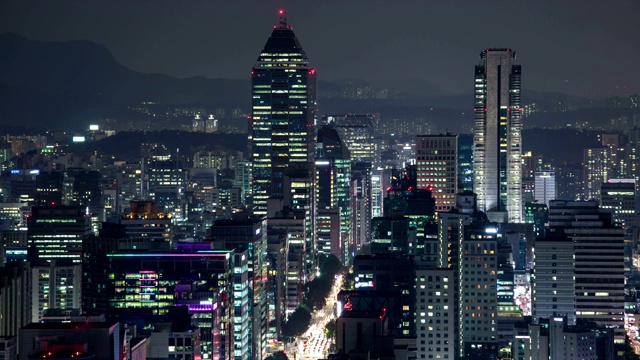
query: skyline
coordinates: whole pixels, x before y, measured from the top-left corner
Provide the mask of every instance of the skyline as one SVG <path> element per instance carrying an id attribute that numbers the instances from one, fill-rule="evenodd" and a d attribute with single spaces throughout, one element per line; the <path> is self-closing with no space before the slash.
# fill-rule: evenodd
<path id="1" fill-rule="evenodd" d="M 68 1 L 46 2 L 33 0 L 0 2 L 0 33 L 13 32 L 34 40 L 89 40 L 105 45 L 121 65 L 146 73 L 161 73 L 179 77 L 203 76 L 211 78 L 249 79 L 250 68 L 258 56 L 257 52 L 278 20 L 277 10 L 283 8 L 322 81 L 333 81 L 349 78 L 357 78 L 384 86 L 401 84 L 408 79 L 422 79 L 432 84 L 432 91 L 441 95 L 467 93 L 472 89 L 471 70 L 461 71 L 479 63 L 479 53 L 488 47 L 508 47 L 518 49 L 517 61 L 525 68 L 526 89 L 557 92 L 598 98 L 640 92 L 640 73 L 634 70 L 640 54 L 634 43 L 640 32 L 634 21 L 640 14 L 640 5 L 631 1 L 620 1 L 612 4 L 593 1 L 581 2 L 580 8 L 568 3 L 514 1 L 506 2 L 491 1 L 479 3 L 463 0 L 447 3 L 427 4 L 415 1 L 404 1 L 389 7 L 385 1 L 356 1 L 345 4 L 334 2 L 245 1 L 240 3 L 208 3 L 201 1 L 182 3 L 166 0 L 150 2 L 102 1 L 82 3 Z"/>

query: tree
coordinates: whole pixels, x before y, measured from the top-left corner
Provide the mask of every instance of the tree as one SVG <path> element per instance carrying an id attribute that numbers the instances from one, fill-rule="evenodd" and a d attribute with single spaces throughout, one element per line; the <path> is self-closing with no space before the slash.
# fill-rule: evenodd
<path id="1" fill-rule="evenodd" d="M 273 354 L 268 356 L 265 360 L 287 360 L 289 359 L 285 352 L 283 351 L 279 351 L 274 353 Z"/>
<path id="2" fill-rule="evenodd" d="M 336 320 L 334 319 L 332 319 L 326 324 L 325 329 L 325 334 L 328 339 L 332 339 L 335 340 L 336 332 Z"/>
<path id="3" fill-rule="evenodd" d="M 304 305 L 300 305 L 289 317 L 287 322 L 284 323 L 282 327 L 282 335 L 285 337 L 294 337 L 298 336 L 302 334 L 308 329 L 311 319 L 311 315 L 308 309 Z"/>

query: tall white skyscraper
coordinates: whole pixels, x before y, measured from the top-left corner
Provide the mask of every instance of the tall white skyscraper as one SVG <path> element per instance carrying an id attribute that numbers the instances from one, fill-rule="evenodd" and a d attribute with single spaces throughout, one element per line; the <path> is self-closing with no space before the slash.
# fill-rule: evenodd
<path id="1" fill-rule="evenodd" d="M 475 97 L 474 114 L 474 191 L 477 195 L 479 210 L 487 212 L 489 216 L 496 220 L 503 219 L 516 223 L 524 221 L 522 210 L 521 117 L 522 112 L 520 95 L 521 85 L 521 67 L 512 63 L 515 58 L 515 52 L 510 49 L 487 49 L 480 53 L 481 63 L 475 67 L 475 76 L 474 93 Z"/>

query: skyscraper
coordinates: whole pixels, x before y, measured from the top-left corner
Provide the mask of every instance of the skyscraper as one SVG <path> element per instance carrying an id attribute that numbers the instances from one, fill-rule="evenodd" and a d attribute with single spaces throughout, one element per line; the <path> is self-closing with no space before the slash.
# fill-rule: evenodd
<path id="1" fill-rule="evenodd" d="M 374 115 L 368 114 L 359 115 L 357 114 L 348 114 L 344 115 L 323 115 L 323 122 L 333 126 L 339 134 L 340 138 L 347 146 L 351 154 L 352 162 L 373 162 L 375 158 L 375 146 L 373 141 L 374 123 Z"/>
<path id="2" fill-rule="evenodd" d="M 419 189 L 427 189 L 431 190 L 436 201 L 436 211 L 441 212 L 449 211 L 455 207 L 455 196 L 458 192 L 457 164 L 458 136 L 451 134 L 441 134 L 439 135 L 420 135 L 416 136 L 417 183 Z"/>
<path id="3" fill-rule="evenodd" d="M 489 216 L 494 218 L 491 213 L 504 217 L 510 222 L 520 222 L 524 221 L 522 213 L 521 134 L 521 101 L 520 97 L 521 81 L 521 66 L 512 64 L 516 53 L 510 49 L 487 49 L 480 53 L 481 63 L 475 67 L 474 144 L 474 191 L 478 196 L 478 209 L 487 212 Z"/>
<path id="4" fill-rule="evenodd" d="M 267 199 L 273 196 L 284 197 L 284 177 L 289 164 L 309 162 L 313 154 L 314 119 L 316 110 L 315 89 L 315 69 L 311 68 L 307 57 L 291 27 L 287 22 L 284 11 L 279 10 L 280 19 L 260 54 L 252 72 L 252 113 L 250 134 L 251 154 L 253 165 L 253 204 L 255 214 L 266 214 Z"/>
<path id="5" fill-rule="evenodd" d="M 534 199 L 539 203 L 549 205 L 550 200 L 556 200 L 556 178 L 555 171 L 545 171 L 541 172 L 535 172 L 534 183 Z"/>
<path id="6" fill-rule="evenodd" d="M 590 321 L 614 329 L 614 343 L 623 345 L 625 336 L 624 323 L 624 290 L 625 286 L 624 263 L 624 238 L 623 229 L 612 222 L 612 215 L 610 211 L 599 207 L 597 201 L 572 201 L 552 200 L 549 207 L 549 229 L 546 237 L 551 238 L 569 239 L 574 243 L 575 289 L 576 319 Z"/>

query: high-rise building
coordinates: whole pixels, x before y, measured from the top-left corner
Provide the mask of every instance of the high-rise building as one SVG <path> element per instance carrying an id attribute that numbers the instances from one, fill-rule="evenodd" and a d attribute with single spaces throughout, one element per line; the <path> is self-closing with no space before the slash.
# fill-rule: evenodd
<path id="1" fill-rule="evenodd" d="M 474 144 L 474 191 L 477 195 L 479 210 L 487 212 L 490 218 L 505 218 L 504 214 L 494 216 L 490 213 L 506 213 L 506 218 L 510 222 L 521 222 L 525 220 L 522 214 L 522 200 L 521 145 L 522 112 L 520 95 L 521 85 L 521 66 L 512 64 L 515 57 L 515 51 L 508 49 L 487 49 L 480 53 L 481 63 L 475 67 Z"/>
<path id="2" fill-rule="evenodd" d="M 245 312 L 234 317 L 235 292 L 241 297 L 241 308 L 248 309 L 248 251 L 241 252 L 205 250 L 191 251 L 152 251 L 146 250 L 118 250 L 107 254 L 109 267 L 101 270 L 107 274 L 109 313 L 115 316 L 127 313 L 133 316 L 146 316 L 149 322 L 149 315 L 168 315 L 177 305 L 186 305 L 191 313 L 207 310 L 211 313 L 212 319 L 206 324 L 200 323 L 202 335 L 201 344 L 205 358 L 234 359 L 248 359 L 249 341 L 247 328 L 250 320 Z M 239 357 L 234 357 L 234 350 L 238 350 Z M 201 300 L 195 304 L 189 300 Z M 240 291 L 233 291 L 238 285 Z"/>
<path id="3" fill-rule="evenodd" d="M 455 196 L 458 192 L 457 162 L 458 136 L 451 134 L 443 134 L 441 135 L 417 135 L 416 140 L 417 184 L 419 189 L 427 189 L 431 190 L 436 203 L 436 211 L 441 212 L 449 211 L 455 207 Z"/>
<path id="4" fill-rule="evenodd" d="M 457 161 L 458 171 L 458 191 L 473 191 L 473 135 L 469 134 L 459 134 L 458 137 Z"/>
<path id="5" fill-rule="evenodd" d="M 44 313 L 48 309 L 72 310 L 81 308 L 81 293 L 82 265 L 78 263 L 72 263 L 69 261 L 58 260 L 46 264 L 34 266 L 32 269 L 31 295 L 32 293 L 31 306 L 32 322 L 40 322 Z"/>
<path id="6" fill-rule="evenodd" d="M 217 249 L 234 251 L 234 256 L 242 262 L 247 257 L 246 267 L 248 268 L 246 285 L 242 292 L 248 299 L 248 311 L 246 315 L 249 320 L 248 334 L 250 341 L 248 354 L 250 359 L 265 358 L 267 349 L 267 337 L 269 321 L 274 319 L 268 319 L 266 279 L 267 281 L 267 266 L 266 262 L 267 244 L 267 219 L 254 219 L 240 218 L 232 220 L 216 220 L 211 228 L 211 239 L 213 248 Z M 243 296 L 235 297 L 238 291 L 234 289 L 234 301 L 241 300 Z M 244 299 L 239 304 L 245 304 Z"/>
<path id="7" fill-rule="evenodd" d="M 318 130 L 316 168 L 316 203 L 317 209 L 334 208 L 339 210 L 340 218 L 340 239 L 343 255 L 338 257 L 347 264 L 354 251 L 354 247 L 351 229 L 352 225 L 351 220 L 351 156 L 348 148 L 342 140 L 336 130 L 328 126 L 323 126 Z"/>
<path id="8" fill-rule="evenodd" d="M 556 190 L 555 171 L 546 171 L 544 172 L 535 172 L 534 198 L 537 202 L 542 204 L 549 205 L 549 201 L 557 199 L 556 196 Z"/>
<path id="9" fill-rule="evenodd" d="M 621 225 L 625 230 L 632 226 L 636 216 L 636 179 L 610 179 L 605 183 L 601 183 L 601 207 L 604 209 L 611 209 L 613 216 L 613 220 Z"/>
<path id="10" fill-rule="evenodd" d="M 235 177 L 234 180 L 233 185 L 242 189 L 242 204 L 249 204 L 252 198 L 251 177 L 251 162 L 246 160 L 237 160 L 235 166 L 234 173 Z"/>
<path id="11" fill-rule="evenodd" d="M 307 57 L 286 18 L 284 11 L 280 9 L 280 19 L 260 54 L 252 72 L 252 114 L 250 131 L 251 157 L 253 164 L 253 200 L 255 214 L 266 214 L 267 199 L 273 196 L 284 197 L 284 179 L 286 171 L 290 164 L 310 162 L 313 151 L 315 114 L 316 110 L 315 89 L 315 69 L 311 68 Z"/>
<path id="12" fill-rule="evenodd" d="M 534 279 L 533 283 L 532 306 L 533 317 L 537 321 L 543 318 L 566 317 L 569 325 L 576 325 L 575 278 L 575 255 L 573 242 L 568 239 L 538 239 L 535 243 L 535 257 L 533 273 Z"/>
<path id="13" fill-rule="evenodd" d="M 606 326 L 614 329 L 615 343 L 620 344 L 624 342 L 625 335 L 624 324 L 624 286 L 625 282 L 624 267 L 624 236 L 622 228 L 612 223 L 612 214 L 607 210 L 599 208 L 597 201 L 565 201 L 558 200 L 550 202 L 549 213 L 549 229 L 546 236 L 569 239 L 574 242 L 575 264 L 575 290 L 576 316 L 577 320 L 593 321 L 600 325 Z"/>
<path id="14" fill-rule="evenodd" d="M 300 259 L 303 263 L 303 275 L 309 278 L 317 271 L 316 256 L 316 252 L 310 250 L 315 248 L 315 207 L 316 203 L 314 162 L 292 165 L 287 171 L 285 178 L 285 188 L 284 205 L 288 206 L 295 211 L 304 211 L 304 217 L 302 223 L 304 227 L 303 242 L 299 243 L 297 239 L 289 244 L 294 244 L 290 249 L 290 254 L 295 253 L 299 254 Z"/>
<path id="15" fill-rule="evenodd" d="M 485 224 L 472 224 L 464 227 L 464 237 L 460 245 L 459 263 L 460 289 L 459 294 L 460 318 L 459 322 L 461 331 L 459 343 L 460 350 L 464 351 L 464 357 L 472 359 L 494 359 L 497 354 L 497 331 L 498 301 L 497 278 L 498 263 L 497 248 L 498 244 L 497 237 L 498 231 L 497 224 L 487 223 Z"/>
<path id="16" fill-rule="evenodd" d="M 352 162 L 373 162 L 375 157 L 375 145 L 373 141 L 374 123 L 374 116 L 370 114 L 359 115 L 353 114 L 347 114 L 345 115 L 327 115 L 323 116 L 323 122 L 334 127 L 337 131 L 341 139 L 347 146 L 351 154 Z"/>
<path id="17" fill-rule="evenodd" d="M 82 248 L 83 240 L 91 234 L 91 225 L 90 220 L 79 206 L 36 206 L 32 208 L 32 213 L 27 222 L 28 226 L 28 236 L 29 244 L 37 249 L 39 260 L 49 261 L 61 259 L 70 259 L 75 263 L 80 263 L 82 260 Z"/>
<path id="18" fill-rule="evenodd" d="M 456 359 L 455 349 L 456 337 L 458 331 L 455 320 L 458 316 L 454 308 L 456 293 L 453 286 L 454 276 L 454 269 L 448 269 L 416 268 L 416 302 L 415 306 L 416 316 L 416 334 L 421 343 L 417 345 L 418 358 L 427 358 Z"/>

